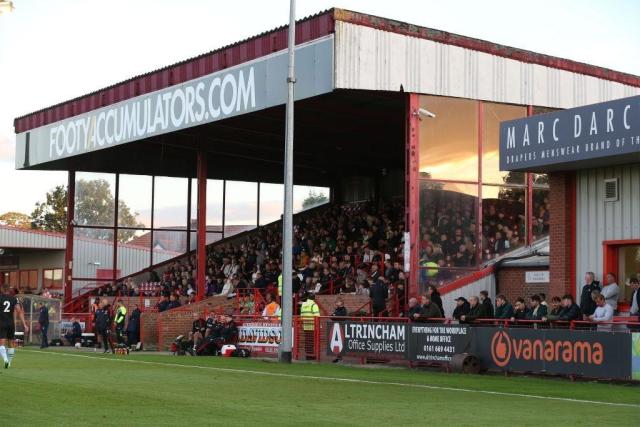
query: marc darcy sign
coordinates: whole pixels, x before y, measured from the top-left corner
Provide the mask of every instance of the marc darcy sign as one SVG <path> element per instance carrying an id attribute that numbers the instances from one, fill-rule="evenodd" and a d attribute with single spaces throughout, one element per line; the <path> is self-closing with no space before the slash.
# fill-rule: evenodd
<path id="1" fill-rule="evenodd" d="M 168 88 L 140 96 L 17 135 L 16 152 L 16 168 L 20 169 L 97 150 L 215 121 L 282 104 L 286 101 L 287 55 L 284 51 Z M 298 100 L 333 91 L 333 37 L 329 37 L 296 47 L 296 65 L 297 81 L 295 95 Z"/>
<path id="2" fill-rule="evenodd" d="M 598 166 L 599 160 L 605 158 L 609 162 L 614 158 L 622 159 L 631 154 L 640 155 L 640 95 L 628 98 L 509 121 L 502 122 L 500 128 L 500 169 L 504 171 L 544 171 L 556 169 L 575 169 L 587 164 L 581 162 L 589 161 L 588 166 Z"/>

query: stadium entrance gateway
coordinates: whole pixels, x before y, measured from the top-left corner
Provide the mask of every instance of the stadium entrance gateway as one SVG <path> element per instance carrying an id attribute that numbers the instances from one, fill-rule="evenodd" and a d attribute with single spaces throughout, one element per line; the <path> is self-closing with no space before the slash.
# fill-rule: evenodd
<path id="1" fill-rule="evenodd" d="M 533 245 L 544 245 L 550 235 L 554 259 L 547 294 L 560 294 L 575 287 L 575 271 L 598 270 L 602 242 L 618 239 L 640 239 L 636 218 L 638 169 L 634 165 L 566 172 L 542 168 L 536 162 L 609 152 L 599 145 L 581 147 L 579 152 L 512 153 L 507 167 L 499 165 L 500 122 L 640 93 L 639 77 L 373 16 L 340 9 L 332 9 L 301 20 L 297 25 L 295 185 L 329 192 L 332 204 L 369 200 L 380 203 L 397 198 L 405 200 L 404 259 L 410 294 L 422 293 L 429 284 L 440 288 L 446 308 L 453 306 L 453 297 L 485 290 L 495 294 L 494 262 Z M 69 303 L 95 287 L 122 279 L 121 245 L 142 245 L 149 248 L 145 271 L 159 270 L 157 251 L 196 252 L 198 296 L 204 295 L 207 244 L 280 218 L 265 194 L 281 191 L 285 111 L 287 28 L 278 29 L 15 119 L 17 170 L 68 170 L 69 199 L 64 271 L 65 299 Z M 631 203 L 629 210 L 619 210 L 612 204 L 597 221 L 609 221 L 609 211 L 623 221 L 596 235 L 590 231 L 573 238 L 575 230 L 591 230 L 592 216 L 575 217 L 577 199 L 578 212 L 589 212 L 590 202 L 600 209 L 602 180 L 617 177 L 621 191 L 618 203 Z M 101 274 L 80 273 L 76 241 L 88 236 L 110 243 L 114 252 L 111 261 L 100 264 Z M 75 208 L 87 198 L 86 182 L 100 181 L 115 202 L 112 214 L 100 219 L 82 217 Z M 554 137 L 563 138 L 561 126 L 545 122 L 543 128 L 514 129 L 511 144 L 553 144 Z M 616 107 L 613 116 L 597 114 L 597 133 L 602 138 L 610 125 L 618 132 L 637 115 L 633 106 L 627 112 Z M 592 133 L 591 115 L 582 116 L 581 135 Z M 119 208 L 122 201 L 141 215 L 126 223 L 128 212 Z M 618 263 L 632 259 L 612 244 Z M 597 249 L 587 255 L 570 249 L 576 245 Z M 501 285 L 524 287 L 523 277 Z"/>
<path id="2" fill-rule="evenodd" d="M 628 285 L 628 279 L 640 276 L 640 162 L 640 95 L 569 109 L 532 117 L 502 122 L 500 132 L 500 170 L 519 172 L 549 173 L 551 194 L 563 195 L 554 200 L 565 208 L 563 236 L 552 234 L 550 257 L 558 260 L 558 267 L 551 266 L 552 283 L 556 278 L 564 279 L 555 283 L 557 295 L 565 292 L 580 293 L 581 275 L 592 270 L 600 281 L 610 272 L 616 275 L 621 290 L 618 303 L 619 311 L 625 312 L 628 308 L 633 290 Z"/>

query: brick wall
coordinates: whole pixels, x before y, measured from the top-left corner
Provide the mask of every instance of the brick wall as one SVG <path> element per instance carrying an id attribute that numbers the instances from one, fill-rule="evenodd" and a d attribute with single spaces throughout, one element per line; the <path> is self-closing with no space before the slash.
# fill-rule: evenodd
<path id="1" fill-rule="evenodd" d="M 504 268 L 498 271 L 498 287 L 497 294 L 503 293 L 512 304 L 519 297 L 527 298 L 534 294 L 542 292 L 546 294 L 548 301 L 554 294 L 550 294 L 550 284 L 542 283 L 529 284 L 525 282 L 525 271 L 542 271 L 547 270 L 544 268 Z"/>
<path id="2" fill-rule="evenodd" d="M 321 315 L 331 315 L 335 308 L 335 302 L 338 297 L 342 298 L 349 314 L 350 315 L 354 313 L 358 310 L 364 310 L 367 314 L 370 312 L 368 303 L 370 299 L 368 296 L 356 295 L 317 295 L 316 299 L 321 311 Z"/>
<path id="3" fill-rule="evenodd" d="M 550 247 L 549 268 L 550 274 L 549 295 L 562 295 L 572 291 L 572 271 L 575 267 L 572 255 L 572 242 L 575 242 L 574 218 L 575 194 L 575 173 L 569 172 L 561 173 L 549 173 L 550 191 L 549 195 Z"/>
<path id="4" fill-rule="evenodd" d="M 170 345 L 179 334 L 187 335 L 191 329 L 192 323 L 197 317 L 204 317 L 208 312 L 222 313 L 232 310 L 235 304 L 235 299 L 228 299 L 219 297 L 210 297 L 198 303 L 182 306 L 178 308 L 160 313 L 149 311 L 142 313 L 141 321 L 142 327 L 142 338 L 145 349 L 154 350 L 166 351 Z"/>

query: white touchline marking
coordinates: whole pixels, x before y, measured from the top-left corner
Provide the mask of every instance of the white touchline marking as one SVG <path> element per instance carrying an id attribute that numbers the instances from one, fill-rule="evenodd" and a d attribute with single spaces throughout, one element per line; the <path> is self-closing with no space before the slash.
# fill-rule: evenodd
<path id="1" fill-rule="evenodd" d="M 326 381 L 380 385 L 417 388 L 422 389 L 445 391 L 450 391 L 481 394 L 535 399 L 599 405 L 636 408 L 640 408 L 640 404 L 607 402 L 599 401 L 547 396 L 519 393 L 502 392 L 485 390 L 478 390 L 462 388 L 408 383 L 377 381 L 335 377 L 326 377 L 280 373 L 232 368 L 226 368 L 206 366 L 190 365 L 162 362 L 156 362 L 128 359 L 100 357 L 78 354 L 58 352 L 21 349 L 21 351 L 54 355 L 110 361 L 116 361 L 161 366 L 200 369 L 234 373 L 270 376 L 303 379 L 312 379 Z"/>

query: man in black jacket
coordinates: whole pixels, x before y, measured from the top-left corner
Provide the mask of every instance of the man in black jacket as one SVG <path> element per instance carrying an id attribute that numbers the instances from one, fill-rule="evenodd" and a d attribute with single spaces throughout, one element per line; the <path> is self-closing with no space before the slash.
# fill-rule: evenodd
<path id="1" fill-rule="evenodd" d="M 563 296 L 562 301 L 562 309 L 558 317 L 558 320 L 565 321 L 577 320 L 581 320 L 582 316 L 580 308 L 575 302 L 573 296 L 569 294 Z"/>
<path id="2" fill-rule="evenodd" d="M 453 318 L 457 320 L 461 320 L 461 316 L 465 315 L 469 313 L 470 307 L 469 302 L 463 297 L 459 297 L 455 299 L 456 303 L 456 307 L 453 312 Z"/>
<path id="3" fill-rule="evenodd" d="M 339 296 L 336 300 L 335 305 L 335 309 L 333 313 L 332 312 L 332 316 L 337 317 L 344 317 L 348 316 L 348 313 L 343 300 Z"/>
<path id="4" fill-rule="evenodd" d="M 584 316 L 588 316 L 593 314 L 596 308 L 595 302 L 592 298 L 592 292 L 596 290 L 600 291 L 601 289 L 598 282 L 594 280 L 596 275 L 592 272 L 587 272 L 584 279 L 585 283 L 581 291 L 580 306 L 581 311 Z"/>
<path id="5" fill-rule="evenodd" d="M 99 309 L 95 312 L 95 324 L 96 334 L 101 337 L 102 342 L 104 347 L 104 353 L 108 353 L 110 344 L 110 337 L 111 319 L 108 305 L 106 300 L 101 300 Z"/>
<path id="6" fill-rule="evenodd" d="M 488 315 L 487 317 L 493 318 L 494 316 L 494 308 L 490 298 L 488 296 L 488 292 L 485 290 L 481 290 L 479 296 L 480 294 L 480 299 L 481 303 L 485 306 L 486 311 Z"/>
<path id="7" fill-rule="evenodd" d="M 49 318 L 48 307 L 44 303 L 40 306 L 39 313 L 39 317 L 38 321 L 41 329 L 41 343 L 40 348 L 48 348 L 48 336 Z"/>
<path id="8" fill-rule="evenodd" d="M 382 315 L 386 310 L 386 300 L 388 297 L 388 288 L 385 282 L 386 278 L 380 277 L 371 285 L 370 290 L 370 296 L 372 303 L 372 311 L 373 317 L 377 317 Z"/>
<path id="9" fill-rule="evenodd" d="M 432 302 L 430 295 L 423 295 L 421 298 L 421 304 L 422 302 L 420 313 L 420 320 L 425 321 L 429 321 L 429 319 L 442 319 L 443 315 L 438 305 Z"/>
<path id="10" fill-rule="evenodd" d="M 468 313 L 460 317 L 460 321 L 464 323 L 470 323 L 480 319 L 486 318 L 490 318 L 485 305 L 480 303 L 478 296 L 472 296 L 469 300 L 469 304 L 470 308 Z"/>
<path id="11" fill-rule="evenodd" d="M 418 321 L 420 317 L 421 308 L 422 308 L 418 303 L 417 299 L 413 297 L 409 299 L 408 304 L 409 309 L 408 307 L 407 317 L 413 321 Z"/>
<path id="12" fill-rule="evenodd" d="M 136 344 L 140 342 L 140 319 L 141 313 L 137 304 L 133 304 L 133 309 L 129 317 L 129 321 L 127 325 L 127 335 L 128 345 L 131 346 Z"/>

